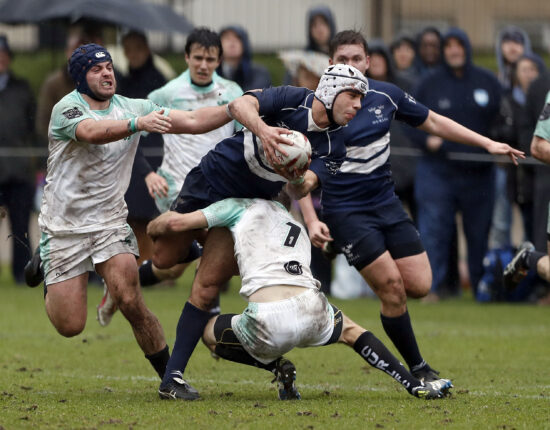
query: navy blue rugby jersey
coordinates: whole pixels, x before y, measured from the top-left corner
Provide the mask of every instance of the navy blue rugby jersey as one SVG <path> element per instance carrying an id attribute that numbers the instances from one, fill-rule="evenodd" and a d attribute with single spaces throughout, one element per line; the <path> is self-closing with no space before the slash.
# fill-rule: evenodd
<path id="1" fill-rule="evenodd" d="M 256 197 L 268 199 L 277 195 L 287 181 L 281 176 L 275 173 L 266 160 L 264 152 L 255 135 L 246 129 L 228 138 L 224 139 L 202 158 L 200 167 L 209 183 L 216 192 L 228 197 L 252 198 Z M 309 168 L 318 176 L 321 183 L 336 173 L 345 156 L 345 148 L 343 138 L 343 128 L 335 125 L 325 129 L 318 128 L 313 121 L 311 108 L 315 93 L 308 89 L 289 86 L 264 89 L 260 92 L 247 92 L 257 98 L 260 106 L 259 113 L 266 124 L 298 131 L 306 135 L 312 145 L 312 162 Z"/>
<path id="2" fill-rule="evenodd" d="M 322 184 L 322 206 L 325 213 L 343 212 L 370 209 L 387 203 L 396 198 L 389 160 L 390 150 L 390 124 L 393 119 L 401 120 L 414 127 L 421 125 L 427 118 L 429 110 L 411 96 L 396 86 L 389 83 L 369 79 L 369 89 L 362 103 L 362 107 L 355 117 L 343 130 L 346 149 L 346 156 L 337 174 L 328 177 Z"/>

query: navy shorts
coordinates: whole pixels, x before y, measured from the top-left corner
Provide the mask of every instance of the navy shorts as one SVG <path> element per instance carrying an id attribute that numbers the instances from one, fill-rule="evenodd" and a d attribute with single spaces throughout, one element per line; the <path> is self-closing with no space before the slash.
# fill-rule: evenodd
<path id="1" fill-rule="evenodd" d="M 198 165 L 189 172 L 177 197 L 170 206 L 170 210 L 180 213 L 190 213 L 204 208 L 224 198 L 213 190 Z M 182 259 L 179 263 L 188 263 L 193 261 L 202 256 L 203 247 L 195 240 L 192 243 L 186 257 Z"/>
<path id="2" fill-rule="evenodd" d="M 394 260 L 423 253 L 424 249 L 418 232 L 412 221 L 404 210 L 400 201 L 396 199 L 389 203 L 371 210 L 332 213 L 323 215 L 323 220 L 327 224 L 334 239 L 334 250 L 345 255 L 349 265 L 361 270 L 388 250 Z"/>
<path id="3" fill-rule="evenodd" d="M 205 208 L 211 204 L 224 199 L 225 197 L 215 191 L 206 179 L 199 165 L 193 168 L 186 177 L 183 185 L 177 197 L 170 206 L 170 210 L 180 213 L 188 213 Z"/>

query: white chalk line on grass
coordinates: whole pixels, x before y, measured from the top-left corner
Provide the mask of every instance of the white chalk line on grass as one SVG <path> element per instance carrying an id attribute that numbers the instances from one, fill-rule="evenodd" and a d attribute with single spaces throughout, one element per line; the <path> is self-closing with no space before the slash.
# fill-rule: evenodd
<path id="1" fill-rule="evenodd" d="M 349 390 L 357 392 L 394 392 L 396 387 L 380 387 L 349 385 L 344 386 L 331 384 L 305 384 L 298 381 L 297 385 L 302 389 L 321 391 L 340 390 Z M 259 388 L 268 388 L 272 386 L 267 380 L 263 382 L 247 379 L 242 379 L 238 381 L 221 381 L 218 379 L 195 378 L 191 379 L 187 379 L 188 382 L 199 385 L 230 385 L 255 386 Z M 522 399 L 529 399 L 550 401 L 550 396 L 546 396 L 527 394 L 508 393 L 496 391 L 492 392 L 482 391 L 469 391 L 468 394 L 474 396 L 500 397 L 513 399 L 517 398 Z M 134 381 L 159 382 L 157 377 L 138 375 L 117 376 L 96 374 L 89 377 L 108 381 Z M 524 390 L 531 389 L 541 390 L 550 389 L 550 385 L 531 385 L 524 387 L 517 387 L 514 389 Z M 63 374 L 56 374 L 60 377 L 71 378 L 77 377 L 73 374 L 61 373 Z M 60 394 L 50 391 L 36 391 L 35 394 Z M 454 391 L 461 389 L 455 387 Z"/>

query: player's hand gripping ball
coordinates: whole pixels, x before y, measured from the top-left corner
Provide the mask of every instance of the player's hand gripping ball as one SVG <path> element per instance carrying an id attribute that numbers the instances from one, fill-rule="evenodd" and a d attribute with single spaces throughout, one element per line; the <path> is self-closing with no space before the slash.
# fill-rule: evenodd
<path id="1" fill-rule="evenodd" d="M 285 146 L 282 148 L 288 153 L 288 157 L 280 153 L 281 152 L 276 151 L 276 155 L 279 161 L 275 167 L 294 167 L 299 170 L 306 166 L 311 156 L 312 151 L 310 143 L 306 136 L 298 131 L 290 130 L 288 134 L 282 134 L 281 136 L 285 137 L 293 142 L 293 145 L 280 144 Z"/>

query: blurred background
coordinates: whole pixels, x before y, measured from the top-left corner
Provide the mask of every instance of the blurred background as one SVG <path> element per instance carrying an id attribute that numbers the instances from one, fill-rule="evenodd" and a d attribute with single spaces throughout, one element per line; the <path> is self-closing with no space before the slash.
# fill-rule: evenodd
<path id="1" fill-rule="evenodd" d="M 18 153 L 9 142 L 0 144 L 0 160 L 20 160 L 26 156 L 33 164 L 19 169 L 27 171 L 34 192 L 28 236 L 31 246 L 37 245 L 39 234 L 35 216 L 39 209 L 47 151 L 47 115 L 40 125 L 40 107 L 47 78 L 64 70 L 71 42 L 83 36 L 106 45 L 111 53 L 120 76 L 128 76 L 130 59 L 122 44 L 129 31 L 143 33 L 154 58 L 154 63 L 167 81 L 185 70 L 184 48 L 187 34 L 195 27 L 205 26 L 215 31 L 238 25 L 246 34 L 251 63 L 266 71 L 272 86 L 286 84 L 313 86 L 327 63 L 326 47 L 312 42 L 315 16 L 321 17 L 321 31 L 330 36 L 336 31 L 351 29 L 360 31 L 382 56 L 388 54 L 386 68 L 396 70 L 394 83 L 413 93 L 415 85 L 430 66 L 419 72 L 420 36 L 430 27 L 443 34 L 451 27 L 461 27 L 469 37 L 473 50 L 473 63 L 498 75 L 505 94 L 517 101 L 525 101 L 528 85 L 515 80 L 515 63 L 503 60 L 501 49 L 505 39 L 522 45 L 522 54 L 535 54 L 534 64 L 540 69 L 531 79 L 543 74 L 544 64 L 537 64 L 539 56 L 548 67 L 550 47 L 550 0 L 462 0 L 279 0 L 0 0 L 0 34 L 5 42 L 4 50 L 10 54 L 9 72 L 28 83 L 31 93 L 38 105 L 38 118 L 28 147 Z M 546 251 L 546 237 L 531 232 L 533 223 L 545 226 L 550 185 L 546 186 L 539 196 L 526 202 L 516 189 L 510 195 L 505 178 L 496 195 L 507 195 L 507 210 L 496 209 L 489 249 L 503 249 L 540 236 L 540 250 Z M 468 284 L 468 275 L 464 269 L 465 247 L 458 215 L 458 257 L 450 264 L 459 267 L 452 273 L 456 287 L 447 294 L 458 295 Z M 0 221 L 0 263 L 6 268 L 12 260 L 14 246 L 8 216 Z M 419 150 L 400 149 L 392 140 L 392 154 L 401 155 L 414 171 L 414 160 L 420 156 Z M 506 214 L 503 239 L 497 238 L 499 214 Z M 550 176 L 547 166 L 540 166 L 540 184 L 547 183 Z M 398 181 L 400 163 L 397 158 L 391 162 Z M 344 278 L 343 284 L 359 283 L 361 279 Z M 373 66 L 371 78 L 393 81 L 387 76 L 375 76 Z M 405 202 L 414 218 L 414 203 Z M 366 294 L 359 287 L 349 296 Z M 535 187 L 531 182 L 521 183 L 529 189 Z M 533 131 L 528 129 L 527 145 Z M 509 118 L 501 118 L 505 126 Z M 404 176 L 410 175 L 403 166 Z M 439 57 L 439 44 L 435 49 Z"/>

